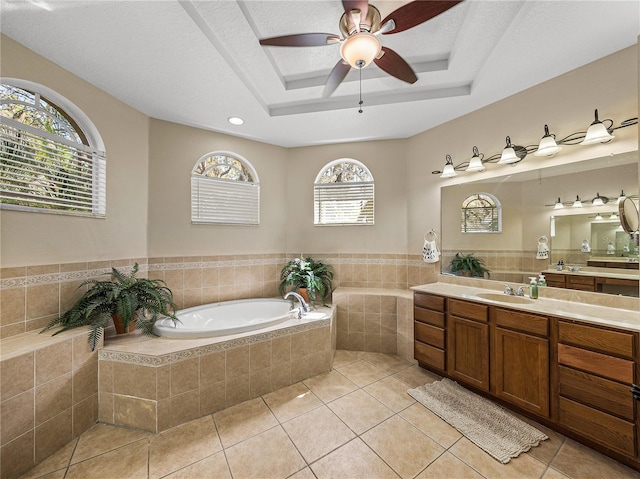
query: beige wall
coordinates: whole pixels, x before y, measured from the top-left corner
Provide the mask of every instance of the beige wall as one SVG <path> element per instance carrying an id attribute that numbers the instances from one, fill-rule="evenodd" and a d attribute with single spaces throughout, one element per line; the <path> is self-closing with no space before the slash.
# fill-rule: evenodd
<path id="1" fill-rule="evenodd" d="M 284 148 L 204 130 L 152 119 L 150 123 L 149 219 L 149 257 L 182 255 L 187 256 L 197 255 L 285 253 L 287 210 L 291 205 L 286 179 L 288 174 L 287 163 L 288 150 Z M 233 152 L 248 160 L 256 170 L 260 181 L 261 205 L 260 226 L 229 226 L 192 224 L 190 214 L 190 176 L 193 168 L 202 156 L 213 151 Z"/>
<path id="2" fill-rule="evenodd" d="M 542 168 L 553 165 L 638 150 L 638 127 L 632 127 L 616 131 L 616 140 L 609 144 L 585 147 L 567 147 L 554 159 L 542 159 L 530 156 L 515 167 L 490 165 L 483 174 L 461 174 L 446 181 L 430 173 L 443 168 L 446 153 L 450 154 L 456 164 L 470 159 L 474 144 L 487 156 L 500 152 L 504 146 L 505 137 L 509 135 L 515 144 L 536 144 L 542 136 L 544 123 L 561 138 L 573 132 L 585 130 L 593 119 L 593 110 L 598 107 L 601 118 L 613 118 L 616 123 L 638 115 L 638 49 L 636 45 L 599 60 L 447 123 L 410 138 L 407 151 L 408 254 L 417 253 L 422 246 L 424 228 L 440 228 L 440 187 L 486 177 L 505 175 L 511 172 Z"/>
<path id="3" fill-rule="evenodd" d="M 288 167 L 288 178 L 287 195 L 288 199 L 287 244 L 287 251 L 291 253 L 302 253 L 312 251 L 324 253 L 346 252 L 351 253 L 365 253 L 402 254 L 406 252 L 407 211 L 406 186 L 406 140 L 390 140 L 298 148 L 291 149 Z M 313 184 L 317 175 L 326 164 L 339 158 L 353 158 L 365 164 L 371 172 L 375 182 L 375 226 L 322 227 L 313 225 Z"/>
<path id="4" fill-rule="evenodd" d="M 44 84 L 70 99 L 92 119 L 103 137 L 108 155 L 108 190 L 107 219 L 101 220 L 63 216 L 2 211 L 2 266 L 7 267 L 124 258 L 244 254 L 305 253 L 420 254 L 424 232 L 433 227 L 440 232 L 440 187 L 474 178 L 463 174 L 446 182 L 430 172 L 443 166 L 445 153 L 451 154 L 457 163 L 468 158 L 475 144 L 488 156 L 501 150 L 507 134 L 517 143 L 532 144 L 540 139 L 545 122 L 559 136 L 586 128 L 592 117 L 594 107 L 600 108 L 601 116 L 614 118 L 617 122 L 637 115 L 638 95 L 638 49 L 636 45 L 409 139 L 340 144 L 288 149 L 148 118 L 9 39 L 2 36 L 2 75 L 22 78 Z M 192 225 L 189 217 L 190 171 L 201 155 L 214 150 L 232 151 L 251 161 L 261 178 L 261 224 L 256 227 Z M 313 180 L 322 167 L 336 158 L 357 158 L 368 166 L 376 181 L 376 226 L 313 227 Z M 638 131 L 636 127 L 617 131 L 614 143 L 585 148 L 568 146 L 556 159 L 527 158 L 515 168 L 521 171 L 638 149 Z M 483 175 L 491 178 L 514 170 L 493 165 Z"/>
<path id="5" fill-rule="evenodd" d="M 1 36 L 1 76 L 18 78 L 38 83 L 54 90 L 72 102 L 88 116 L 101 134 L 107 153 L 107 219 L 97 219 L 51 214 L 30 213 L 0 210 L 1 244 L 0 256 L 3 267 L 22 266 L 147 256 L 148 141 L 148 118 L 98 89 L 41 57 L 5 36 Z"/>

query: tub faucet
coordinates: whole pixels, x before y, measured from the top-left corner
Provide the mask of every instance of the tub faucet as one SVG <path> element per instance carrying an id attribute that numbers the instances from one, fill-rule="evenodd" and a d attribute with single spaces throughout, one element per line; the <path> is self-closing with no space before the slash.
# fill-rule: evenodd
<path id="1" fill-rule="evenodd" d="M 514 290 L 510 285 L 506 284 L 505 283 L 504 294 L 516 296 L 524 296 L 524 290 L 522 286 L 521 286 L 516 290 Z"/>
<path id="2" fill-rule="evenodd" d="M 298 319 L 302 318 L 305 315 L 310 311 L 309 306 L 302 297 L 301 295 L 295 292 L 291 291 L 291 292 L 286 293 L 284 297 L 285 300 L 289 298 L 289 296 L 293 296 L 299 301 L 300 305 L 300 306 L 297 311 L 298 311 Z"/>

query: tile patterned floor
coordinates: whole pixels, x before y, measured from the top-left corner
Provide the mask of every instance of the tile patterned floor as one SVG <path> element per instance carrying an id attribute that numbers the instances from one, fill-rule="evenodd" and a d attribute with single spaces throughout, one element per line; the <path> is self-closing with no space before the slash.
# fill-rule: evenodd
<path id="1" fill-rule="evenodd" d="M 23 479 L 42 477 L 50 479 L 197 478 L 368 478 L 540 478 L 544 479 L 627 478 L 640 479 L 640 474 L 540 425 L 550 439 L 505 465 L 499 463 L 409 396 L 405 391 L 438 378 L 396 356 L 377 353 L 338 351 L 335 358 L 334 370 L 155 435 L 135 430 L 98 424 L 26 474 Z"/>

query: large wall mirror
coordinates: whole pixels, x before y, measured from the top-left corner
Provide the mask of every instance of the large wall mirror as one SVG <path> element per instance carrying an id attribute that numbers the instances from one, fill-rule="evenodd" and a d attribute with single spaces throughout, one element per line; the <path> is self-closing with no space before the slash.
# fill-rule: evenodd
<path id="1" fill-rule="evenodd" d="M 638 252 L 638 235 L 624 231 L 619 218 L 618 197 L 624 192 L 636 208 L 638 195 L 638 156 L 637 151 L 539 170 L 512 174 L 507 176 L 476 181 L 441 188 L 441 269 L 444 274 L 450 273 L 449 264 L 457 252 L 466 255 L 471 253 L 483 260 L 493 280 L 518 283 L 528 283 L 528 277 L 544 271 L 557 271 L 559 262 L 563 263 L 562 273 L 578 272 L 586 276 L 605 274 L 628 286 L 627 279 L 635 282 L 632 288 L 596 286 L 596 291 L 638 296 L 639 287 Z M 484 192 L 498 199 L 501 206 L 501 231 L 489 233 L 464 233 L 462 205 L 469 196 Z M 598 196 L 604 199 L 604 205 L 594 206 L 591 201 Z M 572 207 L 579 197 L 583 207 Z M 554 207 L 558 200 L 564 205 L 561 209 Z M 546 249 L 549 254 L 538 254 Z"/>

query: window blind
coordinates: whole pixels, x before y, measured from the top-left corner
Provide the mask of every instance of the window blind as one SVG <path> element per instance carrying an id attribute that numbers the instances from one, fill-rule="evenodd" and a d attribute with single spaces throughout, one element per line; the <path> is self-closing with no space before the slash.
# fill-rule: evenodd
<path id="1" fill-rule="evenodd" d="M 23 209 L 30 210 L 34 209 L 85 215 L 102 216 L 106 215 L 106 163 L 104 153 L 62 138 L 54 137 L 43 132 L 39 134 L 37 129 L 3 118 L 0 127 L 0 203 L 3 208 Z"/>
<path id="2" fill-rule="evenodd" d="M 191 176 L 191 199 L 192 223 L 208 223 L 258 225 L 260 220 L 260 188 L 258 183 L 253 183 L 234 181 L 204 177 Z"/>
<path id="3" fill-rule="evenodd" d="M 353 183 L 331 183 L 314 185 L 314 225 L 374 225 L 374 182 L 357 182 Z"/>

